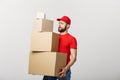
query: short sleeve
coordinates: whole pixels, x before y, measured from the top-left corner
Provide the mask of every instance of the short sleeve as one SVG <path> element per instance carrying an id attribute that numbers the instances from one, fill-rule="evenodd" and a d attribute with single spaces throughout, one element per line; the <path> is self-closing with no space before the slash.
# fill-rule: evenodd
<path id="1" fill-rule="evenodd" d="M 78 49 L 77 48 L 77 41 L 75 37 L 72 37 L 70 41 L 70 48 Z"/>

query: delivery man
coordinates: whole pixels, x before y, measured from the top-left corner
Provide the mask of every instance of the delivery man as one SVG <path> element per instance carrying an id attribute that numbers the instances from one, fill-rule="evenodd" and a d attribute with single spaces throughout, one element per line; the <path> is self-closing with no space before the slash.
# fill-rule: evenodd
<path id="1" fill-rule="evenodd" d="M 69 29 L 71 24 L 71 20 L 68 16 L 64 16 L 60 18 L 57 18 L 57 21 L 59 21 L 58 31 L 60 32 L 59 37 L 59 47 L 58 52 L 62 52 L 66 54 L 67 54 L 67 63 L 65 67 L 63 68 L 62 69 L 60 73 L 59 72 L 59 77 L 48 76 L 44 76 L 43 79 L 44 80 L 70 80 L 71 78 L 71 69 L 70 69 L 73 64 L 75 63 L 77 56 L 77 43 L 76 38 L 69 33 L 68 34 L 68 29 Z"/>

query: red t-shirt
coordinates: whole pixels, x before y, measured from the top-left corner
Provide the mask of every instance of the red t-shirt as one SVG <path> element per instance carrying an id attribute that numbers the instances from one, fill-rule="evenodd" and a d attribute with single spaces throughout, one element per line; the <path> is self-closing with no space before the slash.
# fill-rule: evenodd
<path id="1" fill-rule="evenodd" d="M 70 53 L 71 55 L 70 49 L 72 48 L 77 49 L 77 43 L 76 38 L 71 35 L 69 33 L 62 35 L 60 33 L 59 38 L 59 47 L 58 52 L 62 52 L 67 54 L 67 65 L 70 60 Z"/>

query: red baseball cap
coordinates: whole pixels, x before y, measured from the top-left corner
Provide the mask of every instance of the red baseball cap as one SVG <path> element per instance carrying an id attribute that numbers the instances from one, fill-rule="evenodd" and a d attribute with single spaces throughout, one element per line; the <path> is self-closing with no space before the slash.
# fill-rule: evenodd
<path id="1" fill-rule="evenodd" d="M 64 21 L 70 25 L 71 24 L 71 20 L 68 16 L 64 16 L 60 18 L 57 18 L 57 21 L 61 21 L 60 20 Z"/>

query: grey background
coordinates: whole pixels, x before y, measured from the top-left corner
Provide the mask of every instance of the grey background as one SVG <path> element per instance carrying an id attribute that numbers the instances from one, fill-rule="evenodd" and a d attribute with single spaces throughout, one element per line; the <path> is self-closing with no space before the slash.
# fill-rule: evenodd
<path id="1" fill-rule="evenodd" d="M 28 72 L 28 66 L 30 47 L 30 43 L 32 28 L 32 23 L 37 11 L 45 12 L 47 16 L 45 17 L 48 19 L 54 20 L 54 32 L 57 32 L 57 24 L 56 18 L 66 15 L 70 16 L 72 20 L 72 24 L 69 32 L 77 38 L 78 44 L 78 54 L 77 61 L 72 68 L 72 80 L 120 80 L 120 26 L 120 1 L 118 0 L 0 0 L 0 80 L 42 80 L 42 76 L 38 75 L 29 75 Z"/>

